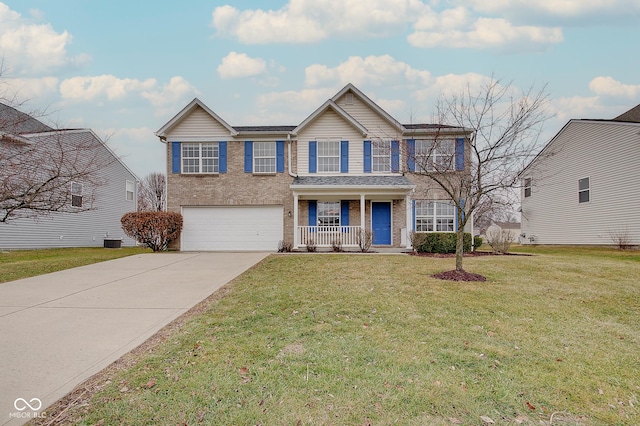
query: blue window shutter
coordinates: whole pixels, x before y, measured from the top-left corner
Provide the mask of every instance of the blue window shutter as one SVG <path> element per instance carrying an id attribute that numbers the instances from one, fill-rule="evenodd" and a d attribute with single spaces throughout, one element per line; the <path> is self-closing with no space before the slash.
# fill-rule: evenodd
<path id="1" fill-rule="evenodd" d="M 407 166 L 409 171 L 415 172 L 415 141 L 414 139 L 410 139 L 406 141 L 407 145 Z"/>
<path id="2" fill-rule="evenodd" d="M 345 227 L 349 226 L 349 200 L 342 200 L 341 203 L 341 208 L 340 225 Z"/>
<path id="3" fill-rule="evenodd" d="M 226 141 L 222 141 L 218 143 L 219 151 L 219 173 L 226 173 L 227 171 L 227 143 Z"/>
<path id="4" fill-rule="evenodd" d="M 317 226 L 317 201 L 313 200 L 308 201 L 309 219 L 309 226 Z"/>
<path id="5" fill-rule="evenodd" d="M 281 140 L 280 141 L 276 141 L 276 161 L 277 165 L 276 170 L 279 174 L 284 172 L 284 142 L 285 141 Z"/>
<path id="6" fill-rule="evenodd" d="M 394 173 L 398 173 L 400 169 L 399 152 L 399 141 L 395 140 L 394 140 L 392 141 L 391 142 L 391 171 Z"/>
<path id="7" fill-rule="evenodd" d="M 171 146 L 172 150 L 172 173 L 177 174 L 181 173 L 181 143 L 179 142 L 172 142 Z"/>
<path id="8" fill-rule="evenodd" d="M 309 173 L 316 173 L 317 171 L 317 145 L 316 141 L 309 141 Z"/>
<path id="9" fill-rule="evenodd" d="M 244 148 L 244 171 L 247 173 L 252 173 L 253 160 L 252 156 L 253 152 L 253 146 L 252 141 L 245 141 Z"/>
<path id="10" fill-rule="evenodd" d="M 456 170 L 464 170 L 464 138 L 457 138 L 456 140 L 455 151 L 455 160 Z"/>
<path id="11" fill-rule="evenodd" d="M 416 229 L 416 200 L 412 200 L 412 221 L 411 230 L 415 231 Z"/>
<path id="12" fill-rule="evenodd" d="M 462 218 L 464 221 L 465 216 L 463 215 L 465 215 L 464 211 L 465 205 L 465 199 L 460 199 L 460 205 L 462 208 L 463 214 Z"/>
<path id="13" fill-rule="evenodd" d="M 341 141 L 340 150 L 340 172 L 343 173 L 348 173 L 349 169 L 349 151 L 348 153 L 349 147 L 349 142 L 347 141 Z"/>
<path id="14" fill-rule="evenodd" d="M 364 170 L 362 170 L 366 173 L 371 173 L 372 167 L 372 150 L 371 141 L 365 140 L 364 143 Z"/>

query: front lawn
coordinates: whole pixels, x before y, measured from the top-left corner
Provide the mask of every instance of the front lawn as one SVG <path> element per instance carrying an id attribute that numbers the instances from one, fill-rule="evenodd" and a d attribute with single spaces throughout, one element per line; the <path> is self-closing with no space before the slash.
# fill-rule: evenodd
<path id="1" fill-rule="evenodd" d="M 76 399 L 57 420 L 82 424 L 361 425 L 504 424 L 605 425 L 640 424 L 640 253 L 609 250 L 586 250 L 521 248 L 536 256 L 489 256 L 464 259 L 466 270 L 487 276 L 487 283 L 448 282 L 432 279 L 431 274 L 454 268 L 454 260 L 398 255 L 273 255 L 228 285 L 224 297 L 211 298 L 207 309 L 176 328 L 126 370 L 113 369 L 99 378 L 101 390 L 89 400 Z"/>
<path id="2" fill-rule="evenodd" d="M 0 252 L 0 283 L 34 276 L 66 269 L 118 258 L 140 253 L 151 252 L 145 248 L 138 248 L 128 247 L 117 249 L 91 248 L 74 248 L 6 251 Z"/>

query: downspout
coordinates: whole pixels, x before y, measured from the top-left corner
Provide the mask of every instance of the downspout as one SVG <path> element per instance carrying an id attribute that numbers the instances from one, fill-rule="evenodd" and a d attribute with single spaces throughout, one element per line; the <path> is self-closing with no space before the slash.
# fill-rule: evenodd
<path id="1" fill-rule="evenodd" d="M 169 176 L 168 165 L 165 170 L 167 174 L 165 177 L 165 198 L 163 207 L 163 211 L 166 212 L 168 209 L 168 184 Z M 165 143 L 165 150 L 166 152 L 167 141 L 165 136 L 158 136 L 160 140 L 164 145 Z"/>
<path id="2" fill-rule="evenodd" d="M 287 133 L 288 151 L 288 172 L 291 177 L 298 178 L 297 174 L 293 174 L 292 169 L 292 148 L 291 133 Z"/>

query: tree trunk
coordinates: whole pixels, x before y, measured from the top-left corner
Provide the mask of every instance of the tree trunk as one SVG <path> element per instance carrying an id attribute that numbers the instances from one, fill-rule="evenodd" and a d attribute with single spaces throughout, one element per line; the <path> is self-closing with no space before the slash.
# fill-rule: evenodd
<path id="1" fill-rule="evenodd" d="M 457 232 L 456 251 L 456 271 L 463 271 L 463 252 L 464 246 L 463 241 L 464 235 L 464 231 L 463 227 L 459 227 Z"/>

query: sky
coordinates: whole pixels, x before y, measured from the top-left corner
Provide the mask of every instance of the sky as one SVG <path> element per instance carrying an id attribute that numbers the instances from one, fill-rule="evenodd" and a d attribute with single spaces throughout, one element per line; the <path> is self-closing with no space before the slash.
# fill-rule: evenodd
<path id="1" fill-rule="evenodd" d="M 466 84 L 474 87 L 494 77 L 520 90 L 546 87 L 551 118 L 546 123 L 543 137 L 551 139 L 570 118 L 613 118 L 640 103 L 640 0 L 297 0 L 281 1 L 153 0 L 0 0 L 0 97 L 17 101 L 22 111 L 45 111 L 42 121 L 60 128 L 92 128 L 141 179 L 150 172 L 165 172 L 165 147 L 154 134 L 196 96 L 231 125 L 296 125 L 348 83 L 352 83 L 402 123 L 432 122 L 438 97 L 459 92 Z"/>

